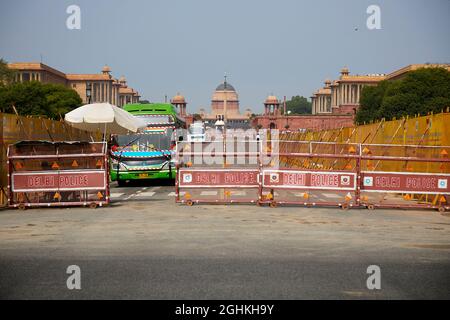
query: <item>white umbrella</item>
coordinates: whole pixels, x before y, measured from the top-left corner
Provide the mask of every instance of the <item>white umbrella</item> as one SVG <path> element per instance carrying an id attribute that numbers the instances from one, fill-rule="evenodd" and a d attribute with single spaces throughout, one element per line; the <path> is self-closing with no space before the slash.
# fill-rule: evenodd
<path id="1" fill-rule="evenodd" d="M 145 123 L 126 111 L 108 103 L 94 103 L 90 104 L 84 105 L 65 114 L 65 121 L 75 128 L 91 132 L 95 132 L 99 131 L 105 134 L 126 134 L 129 132 L 137 132 L 139 128 L 146 127 Z"/>

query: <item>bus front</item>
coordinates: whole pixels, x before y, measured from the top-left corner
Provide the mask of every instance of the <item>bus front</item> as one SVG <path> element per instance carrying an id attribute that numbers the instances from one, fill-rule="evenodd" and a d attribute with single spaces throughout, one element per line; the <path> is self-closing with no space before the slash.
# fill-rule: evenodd
<path id="1" fill-rule="evenodd" d="M 174 151 L 176 135 L 176 129 L 173 117 L 170 115 L 134 115 L 146 122 L 147 126 L 141 133 L 116 136 L 111 152 L 111 181 L 118 181 L 119 186 L 123 186 L 128 182 L 132 180 L 151 179 L 175 179 L 176 169 L 174 161 Z"/>

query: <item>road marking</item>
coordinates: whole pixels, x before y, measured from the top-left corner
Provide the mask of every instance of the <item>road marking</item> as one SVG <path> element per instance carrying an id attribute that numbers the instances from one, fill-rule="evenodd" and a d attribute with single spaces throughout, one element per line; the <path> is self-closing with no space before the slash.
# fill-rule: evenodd
<path id="1" fill-rule="evenodd" d="M 136 196 L 141 197 L 151 197 L 156 193 L 152 191 L 145 191 L 147 192 L 142 192 L 136 195 Z"/>
<path id="2" fill-rule="evenodd" d="M 175 197 L 176 196 L 175 192 L 171 192 L 167 195 L 170 197 Z M 179 196 L 184 196 L 186 192 L 182 191 L 178 193 L 181 195 Z"/>
<path id="3" fill-rule="evenodd" d="M 124 193 L 110 193 L 110 198 L 118 198 L 124 195 Z"/>

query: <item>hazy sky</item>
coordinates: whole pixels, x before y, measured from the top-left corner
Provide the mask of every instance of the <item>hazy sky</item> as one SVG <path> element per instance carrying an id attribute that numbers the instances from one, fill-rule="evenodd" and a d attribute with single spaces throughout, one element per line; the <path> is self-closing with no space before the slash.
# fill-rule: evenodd
<path id="1" fill-rule="evenodd" d="M 438 62 L 450 63 L 450 0 L 303 0 L 126 0 L 19 0 L 9 1 L 1 0 L 0 5 L 0 56 L 9 61 L 39 61 L 42 54 L 43 62 L 66 73 L 98 73 L 105 63 L 111 66 L 115 78 L 125 74 L 130 86 L 138 90 L 144 98 L 153 101 L 163 101 L 166 93 L 170 97 L 180 91 L 188 100 L 188 111 L 192 112 L 202 107 L 209 109 L 212 92 L 223 79 L 224 71 L 228 74 L 229 81 L 238 91 L 242 109 L 252 107 L 255 112 L 261 112 L 263 100 L 270 92 L 280 97 L 300 94 L 309 97 L 314 90 L 322 86 L 325 78 L 336 79 L 342 66 L 348 66 L 351 73 L 387 73 L 412 63 Z M 81 9 L 81 30 L 66 29 L 66 7 L 76 3 Z M 367 7 L 374 3 L 381 7 L 381 30 L 367 30 Z"/>

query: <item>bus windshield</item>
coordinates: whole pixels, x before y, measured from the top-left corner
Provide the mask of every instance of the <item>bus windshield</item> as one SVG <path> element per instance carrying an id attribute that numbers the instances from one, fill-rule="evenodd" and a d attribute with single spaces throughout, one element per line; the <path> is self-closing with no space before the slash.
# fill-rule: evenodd
<path id="1" fill-rule="evenodd" d="M 173 128 L 166 128 L 159 132 L 154 132 L 146 134 L 142 134 L 120 135 L 117 137 L 117 141 L 119 148 L 123 148 L 127 151 L 153 151 L 170 150 L 173 132 Z"/>

